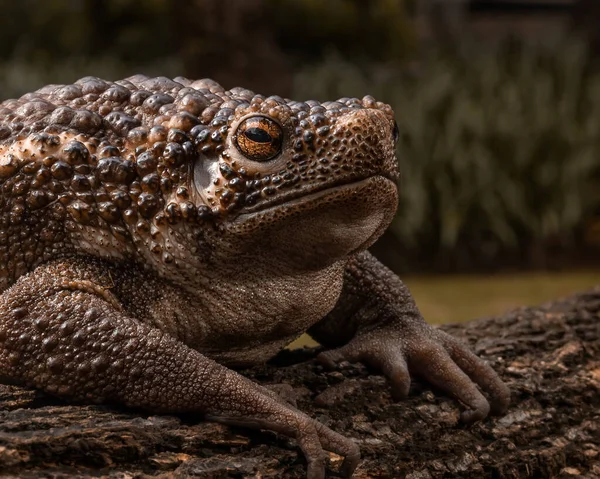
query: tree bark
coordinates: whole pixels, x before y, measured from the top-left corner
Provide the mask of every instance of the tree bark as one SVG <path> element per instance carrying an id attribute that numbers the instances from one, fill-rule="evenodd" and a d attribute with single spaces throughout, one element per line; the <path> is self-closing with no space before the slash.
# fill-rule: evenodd
<path id="1" fill-rule="evenodd" d="M 490 361 L 512 390 L 512 403 L 507 415 L 469 426 L 458 423 L 460 407 L 455 401 L 415 381 L 409 399 L 393 404 L 385 380 L 361 365 L 344 364 L 340 371 L 326 372 L 314 360 L 314 350 L 286 351 L 269 364 L 243 372 L 263 384 L 286 383 L 293 386 L 300 408 L 341 433 L 359 442 L 363 458 L 354 478 L 509 478 L 600 477 L 600 287 L 592 291 L 535 308 L 521 308 L 499 317 L 442 327 L 470 344 L 478 354 Z M 90 477 L 135 478 L 142 477 L 305 478 L 305 461 L 293 441 L 271 433 L 227 427 L 202 421 L 200 415 L 160 416 L 109 406 L 70 405 L 35 391 L 12 386 L 0 386 L 0 477 Z M 317 406 L 313 398 L 329 387 L 333 388 L 323 397 L 333 404 Z M 331 454 L 330 468 L 335 471 L 341 459 Z"/>

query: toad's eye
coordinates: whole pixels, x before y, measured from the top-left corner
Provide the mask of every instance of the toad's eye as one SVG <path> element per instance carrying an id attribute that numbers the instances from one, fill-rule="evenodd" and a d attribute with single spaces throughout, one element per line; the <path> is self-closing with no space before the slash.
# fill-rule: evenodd
<path id="1" fill-rule="evenodd" d="M 397 123 L 394 119 L 394 125 L 392 135 L 393 133 L 393 138 L 395 143 L 398 141 L 399 137 L 399 128 Z"/>
<path id="2" fill-rule="evenodd" d="M 243 155 L 252 160 L 262 162 L 270 160 L 279 154 L 282 146 L 283 132 L 279 124 L 269 118 L 262 116 L 254 116 L 246 119 L 238 126 L 234 140 L 238 149 Z"/>

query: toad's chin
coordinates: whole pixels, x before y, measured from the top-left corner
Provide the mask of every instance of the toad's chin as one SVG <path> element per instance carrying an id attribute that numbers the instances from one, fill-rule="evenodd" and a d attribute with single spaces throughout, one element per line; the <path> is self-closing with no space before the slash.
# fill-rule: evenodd
<path id="1" fill-rule="evenodd" d="M 241 214 L 225 227 L 227 234 L 246 240 L 246 247 L 269 251 L 270 255 L 280 255 L 289 263 L 294 263 L 309 268 L 325 266 L 356 252 L 370 247 L 390 224 L 397 208 L 398 192 L 395 182 L 381 175 L 375 175 L 365 179 L 311 193 L 256 211 Z"/>

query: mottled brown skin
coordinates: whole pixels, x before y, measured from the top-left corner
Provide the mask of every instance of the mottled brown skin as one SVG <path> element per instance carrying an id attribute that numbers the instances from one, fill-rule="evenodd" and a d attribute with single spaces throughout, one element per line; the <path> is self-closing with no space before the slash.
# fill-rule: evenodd
<path id="1" fill-rule="evenodd" d="M 0 376 L 7 381 L 34 386 L 61 397 L 90 402 L 111 401 L 162 412 L 202 411 L 211 420 L 272 430 L 294 437 L 308 460 L 308 478 L 324 477 L 326 449 L 345 456 L 341 473 L 350 476 L 361 458 L 356 444 L 312 419 L 270 391 L 228 368 L 265 361 L 305 331 L 332 349 L 319 357 L 330 367 L 341 359 L 370 362 L 388 377 L 396 399 L 407 395 L 412 371 L 457 397 L 467 408 L 463 418 L 470 422 L 507 409 L 510 394 L 493 370 L 456 340 L 424 323 L 405 285 L 366 251 L 391 222 L 397 203 L 395 143 L 396 129 L 391 108 L 368 97 L 323 103 L 290 101 L 237 88 L 226 91 L 214 81 L 135 77 L 113 83 L 87 77 L 70 86 L 53 85 L 0 105 Z"/>

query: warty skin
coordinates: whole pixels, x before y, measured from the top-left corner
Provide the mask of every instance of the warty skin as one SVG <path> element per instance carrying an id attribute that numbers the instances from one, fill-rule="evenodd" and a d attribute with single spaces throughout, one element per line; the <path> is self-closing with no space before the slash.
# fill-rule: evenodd
<path id="1" fill-rule="evenodd" d="M 275 431 L 295 438 L 307 461 L 307 476 L 312 479 L 325 477 L 325 449 L 346 457 L 340 471 L 349 478 L 361 459 L 357 445 L 299 411 L 274 392 L 247 379 L 230 368 L 264 362 L 305 331 L 329 349 L 318 358 L 331 368 L 341 360 L 367 362 L 387 375 L 395 399 L 408 395 L 411 373 L 419 374 L 466 405 L 462 418 L 469 423 L 506 410 L 511 395 L 494 371 L 457 340 L 425 324 L 405 284 L 366 251 L 391 222 L 397 206 L 396 126 L 391 108 L 369 97 L 322 103 L 260 96 L 241 88 L 226 90 L 212 80 L 149 78 L 140 75 L 112 83 L 88 76 L 72 85 L 51 85 L 0 106 L 0 377 L 7 382 L 33 386 L 55 395 L 82 402 L 115 402 L 156 412 L 203 412 L 209 420 Z"/>

